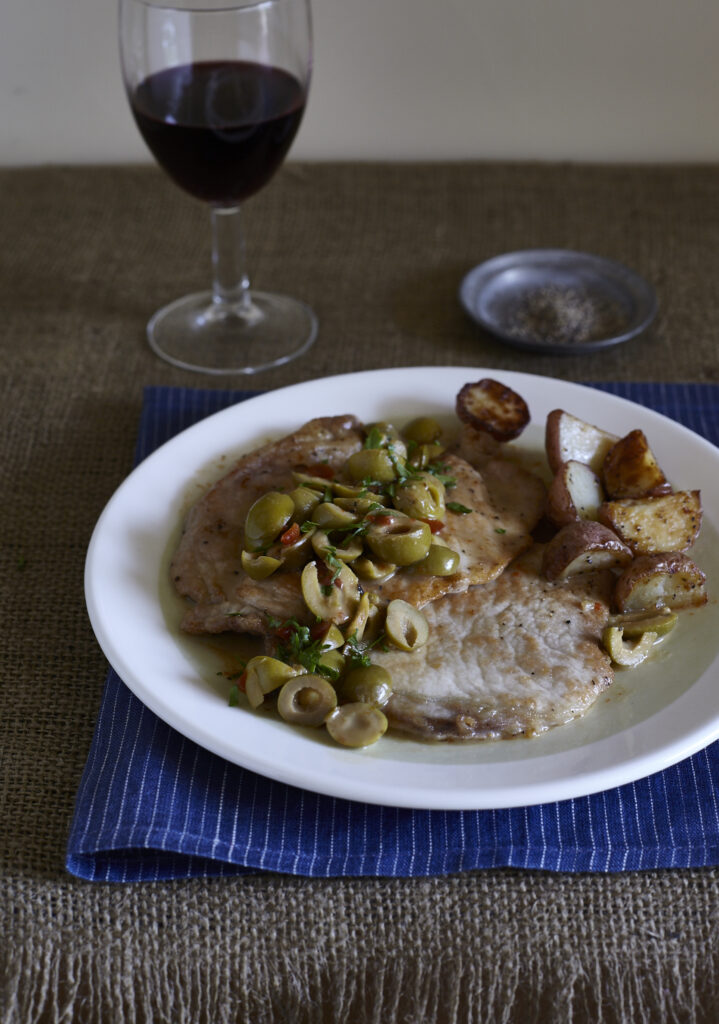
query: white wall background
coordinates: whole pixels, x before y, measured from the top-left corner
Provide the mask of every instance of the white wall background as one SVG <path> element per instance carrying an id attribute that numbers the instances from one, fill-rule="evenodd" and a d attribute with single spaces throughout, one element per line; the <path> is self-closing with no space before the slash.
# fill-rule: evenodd
<path id="1" fill-rule="evenodd" d="M 308 111 L 291 155 L 296 159 L 365 158 L 504 158 L 630 161 L 719 160 L 719 0 L 314 0 L 315 72 Z M 117 58 L 115 0 L 0 0 L 0 165 L 148 160 L 126 105 Z"/>

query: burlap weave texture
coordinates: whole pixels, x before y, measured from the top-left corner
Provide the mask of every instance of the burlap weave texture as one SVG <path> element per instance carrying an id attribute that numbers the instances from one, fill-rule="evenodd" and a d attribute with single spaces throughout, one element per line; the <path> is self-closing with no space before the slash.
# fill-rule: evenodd
<path id="1" fill-rule="evenodd" d="M 204 285 L 208 274 L 207 211 L 179 194 L 152 168 L 49 168 L 0 172 L 0 256 L 2 473 L 1 678 L 5 698 L 0 719 L 0 872 L 0 1019 L 6 1022 L 216 1022 L 555 1021 L 710 1021 L 719 995 L 718 872 L 714 870 L 578 877 L 511 871 L 412 881 L 354 880 L 314 881 L 271 877 L 116 888 L 69 880 L 61 868 L 72 804 L 97 712 L 105 666 L 85 616 L 81 574 L 87 542 L 100 510 L 130 468 L 143 385 L 202 383 L 157 361 L 144 344 L 144 322 L 157 305 Z M 304 165 L 289 167 L 246 211 L 251 270 L 258 286 L 289 290 L 313 304 L 322 322 L 317 346 L 302 363 L 258 377 L 257 387 L 274 387 L 320 375 L 386 365 L 445 364 L 518 369 L 575 379 L 719 380 L 719 169 L 471 165 Z M 622 260 L 650 278 L 660 294 L 660 316 L 647 337 L 599 356 L 528 358 L 501 347 L 468 323 L 455 299 L 460 278 L 472 265 L 497 252 L 540 245 L 575 247 Z"/>

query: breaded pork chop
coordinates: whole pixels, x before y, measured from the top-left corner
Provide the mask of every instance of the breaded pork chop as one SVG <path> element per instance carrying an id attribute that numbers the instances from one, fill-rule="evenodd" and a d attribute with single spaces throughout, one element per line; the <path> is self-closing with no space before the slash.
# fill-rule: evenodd
<path id="1" fill-rule="evenodd" d="M 268 615 L 283 619 L 294 617 L 303 623 L 312 620 L 302 599 L 298 574 L 280 574 L 261 581 L 252 580 L 241 568 L 241 553 L 244 546 L 244 525 L 247 512 L 256 499 L 269 490 L 290 490 L 294 487 L 293 470 L 312 471 L 320 467 L 325 471 L 337 471 L 350 455 L 362 447 L 364 435 L 361 425 L 353 415 L 315 418 L 291 434 L 247 454 L 192 507 L 187 515 L 180 541 L 170 565 L 170 577 L 178 594 L 194 602 L 183 619 L 182 630 L 196 634 L 230 632 L 265 633 Z"/>
<path id="2" fill-rule="evenodd" d="M 459 595 L 447 595 L 423 609 L 429 625 L 429 640 L 424 647 L 409 654 L 375 650 L 372 660 L 385 666 L 392 675 L 394 692 L 384 709 L 391 727 L 426 740 L 457 740 L 507 738 L 521 734 L 534 735 L 582 715 L 613 680 L 610 659 L 598 643 L 607 620 L 613 576 L 609 570 L 580 576 L 561 584 L 550 584 L 540 575 L 542 545 L 535 545 L 494 581 Z"/>

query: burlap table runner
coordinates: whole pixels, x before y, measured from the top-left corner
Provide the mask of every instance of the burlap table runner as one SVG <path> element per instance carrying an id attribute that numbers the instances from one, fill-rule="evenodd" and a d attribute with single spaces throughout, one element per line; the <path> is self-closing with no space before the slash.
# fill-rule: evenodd
<path id="1" fill-rule="evenodd" d="M 143 384 L 198 384 L 197 378 L 158 363 L 143 343 L 144 321 L 159 304 L 206 282 L 208 250 L 206 213 L 150 169 L 78 168 L 0 171 L 3 456 L 2 463 L 2 770 L 0 1011 L 3 1021 L 376 1021 L 713 1020 L 719 989 L 718 879 L 716 869 L 581 876 L 505 870 L 418 880 L 306 880 L 275 876 L 116 887 L 83 884 L 64 874 L 63 858 L 73 800 L 92 734 L 105 667 L 83 611 L 82 569 L 86 543 L 99 512 L 130 466 Z M 518 369 L 575 379 L 718 380 L 719 170 L 712 168 L 608 168 L 522 165 L 390 166 L 290 166 L 248 209 L 249 246 L 256 284 L 287 289 L 313 304 L 322 321 L 318 345 L 302 363 L 261 376 L 257 386 L 276 387 L 299 379 L 375 366 L 449 363 Z M 647 337 L 595 357 L 528 357 L 500 347 L 468 323 L 455 301 L 463 271 L 496 252 L 537 245 L 580 248 L 623 260 L 652 280 L 659 294 L 661 314 Z"/>

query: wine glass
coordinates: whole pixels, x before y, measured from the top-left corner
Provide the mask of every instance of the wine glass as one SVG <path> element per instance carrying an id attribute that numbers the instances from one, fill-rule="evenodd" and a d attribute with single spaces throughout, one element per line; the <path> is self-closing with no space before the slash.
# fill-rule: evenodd
<path id="1" fill-rule="evenodd" d="M 135 122 L 153 155 L 172 180 L 189 194 L 209 204 L 211 213 L 213 289 L 178 299 L 151 316 L 147 329 L 150 345 L 159 356 L 183 368 L 216 374 L 249 374 L 283 364 L 305 352 L 315 340 L 318 322 L 310 307 L 291 297 L 250 290 L 239 204 L 263 187 L 282 164 L 298 129 L 305 107 L 312 68 L 312 34 L 310 0 L 120 0 L 120 54 L 124 81 Z"/>

